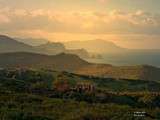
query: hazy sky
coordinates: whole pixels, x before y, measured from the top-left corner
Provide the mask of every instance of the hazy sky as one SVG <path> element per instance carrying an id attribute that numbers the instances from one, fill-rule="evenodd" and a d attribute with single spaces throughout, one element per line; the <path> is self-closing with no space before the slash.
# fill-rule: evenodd
<path id="1" fill-rule="evenodd" d="M 159 48 L 160 44 L 160 0 L 0 0 L 0 34 L 7 34 L 12 36 L 21 37 L 35 37 L 37 38 L 42 37 L 54 41 L 82 40 L 101 39 L 110 40 L 114 42 L 123 47 L 134 48 Z"/>

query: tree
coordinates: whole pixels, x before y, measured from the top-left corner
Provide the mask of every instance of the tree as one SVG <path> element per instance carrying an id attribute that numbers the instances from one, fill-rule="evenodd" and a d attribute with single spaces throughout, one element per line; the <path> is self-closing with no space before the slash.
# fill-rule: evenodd
<path id="1" fill-rule="evenodd" d="M 69 90 L 70 89 L 69 80 L 68 79 L 65 75 L 61 74 L 60 75 L 59 74 L 57 78 L 53 83 L 54 89 L 60 92 L 64 92 Z"/>

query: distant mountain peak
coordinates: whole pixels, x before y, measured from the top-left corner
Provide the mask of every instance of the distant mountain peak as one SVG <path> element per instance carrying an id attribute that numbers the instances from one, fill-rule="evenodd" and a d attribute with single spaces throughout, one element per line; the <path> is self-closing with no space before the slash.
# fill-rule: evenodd
<path id="1" fill-rule="evenodd" d="M 0 34 L 0 38 L 11 38 L 6 35 L 4 35 Z"/>
<path id="2" fill-rule="evenodd" d="M 24 43 L 22 42 L 20 42 L 11 37 L 10 37 L 6 35 L 0 35 L 0 42 L 4 41 L 4 43 L 5 41 L 7 45 L 7 41 L 9 43 L 14 43 L 23 44 L 24 46 Z"/>
<path id="3" fill-rule="evenodd" d="M 21 52 L 25 51 L 29 51 L 27 52 L 35 51 L 35 49 L 31 46 L 25 44 L 21 42 L 19 42 L 12 38 L 5 35 L 0 35 L 0 53 L 13 52 L 23 51 Z"/>
<path id="4" fill-rule="evenodd" d="M 22 42 L 28 45 L 33 46 L 38 46 L 44 44 L 48 42 L 48 40 L 41 38 L 13 38 L 16 40 L 20 42 Z"/>
<path id="5" fill-rule="evenodd" d="M 48 42 L 39 46 L 40 47 L 61 47 L 65 48 L 65 47 L 62 43 L 58 42 L 52 42 L 48 41 Z"/>
<path id="6" fill-rule="evenodd" d="M 100 39 L 96 39 L 94 40 L 78 41 L 72 41 L 64 43 L 66 47 L 66 48 L 75 49 L 79 49 L 83 48 L 90 52 L 97 53 L 101 53 L 99 54 L 104 53 L 111 53 L 122 52 L 127 49 L 123 48 L 122 48 L 117 45 L 114 43 L 113 42 Z"/>
<path id="7" fill-rule="evenodd" d="M 0 35 L 0 42 L 4 41 L 7 42 L 19 42 L 17 41 L 16 41 L 12 38 L 5 35 Z"/>

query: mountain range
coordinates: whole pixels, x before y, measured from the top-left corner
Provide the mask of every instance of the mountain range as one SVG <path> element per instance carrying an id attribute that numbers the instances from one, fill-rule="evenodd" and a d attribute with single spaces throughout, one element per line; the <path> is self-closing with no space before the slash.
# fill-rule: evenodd
<path id="1" fill-rule="evenodd" d="M 33 47 L 25 44 L 21 42 L 19 42 L 7 36 L 1 35 L 0 36 L 0 53 L 11 52 L 25 51 L 32 52 L 38 52 L 37 49 L 36 49 Z"/>
<path id="2" fill-rule="evenodd" d="M 0 56 L 0 68 L 30 68 L 39 69 L 41 68 L 46 69 L 50 69 L 58 71 L 65 71 L 75 73 L 82 75 L 87 75 L 99 77 L 110 78 L 122 79 L 143 80 L 159 81 L 160 79 L 160 68 L 145 65 L 137 66 L 121 66 L 121 67 L 104 64 L 99 64 L 89 63 L 76 55 L 62 53 L 57 55 L 46 55 L 33 53 L 21 52 L 18 52 L 14 53 L 1 53 Z"/>
<path id="3" fill-rule="evenodd" d="M 39 38 L 12 38 L 15 39 L 17 41 L 22 42 L 31 46 L 38 46 L 42 44 L 45 44 L 49 41 L 47 39 Z"/>
<path id="4" fill-rule="evenodd" d="M 41 41 L 39 44 L 41 44 L 40 46 L 45 48 L 48 54 L 53 55 L 53 50 L 54 52 L 58 51 L 62 51 L 66 53 L 68 53 L 75 54 L 88 61 L 91 62 L 97 63 L 112 64 L 120 66 L 136 65 L 146 64 L 149 65 L 160 67 L 160 49 L 131 49 L 123 48 L 110 41 L 108 41 L 100 39 L 93 40 L 79 41 L 72 41 L 60 43 L 47 43 L 47 40 L 43 40 L 44 44 L 42 44 L 42 39 L 31 39 L 26 42 L 27 40 L 28 39 L 26 39 L 25 43 L 30 43 L 31 44 L 35 42 L 38 43 L 37 41 Z M 55 45 L 57 44 L 58 46 L 56 47 Z M 21 41 L 20 38 L 19 41 Z M 59 45 L 59 49 L 58 47 Z"/>
<path id="5" fill-rule="evenodd" d="M 89 57 L 89 53 L 84 49 L 66 49 L 64 45 L 61 43 L 48 42 L 40 45 L 38 46 L 32 46 L 28 44 L 26 44 L 22 42 L 19 42 L 22 40 L 18 39 L 20 40 L 18 41 L 10 37 L 4 35 L 0 35 L 0 53 L 15 52 L 29 52 L 45 54 L 50 55 L 54 55 L 62 53 L 66 53 L 75 54 L 81 57 L 82 58 L 87 58 Z M 24 38 L 23 40 L 25 40 Z M 40 39 L 39 41 L 41 41 Z M 32 42 L 32 39 L 31 40 Z"/>
<path id="6" fill-rule="evenodd" d="M 112 42 L 100 39 L 96 39 L 94 40 L 78 41 L 71 41 L 62 43 L 66 46 L 65 47 L 69 49 L 69 48 L 72 49 L 79 49 L 83 48 L 90 52 L 94 52 L 94 53 L 96 52 L 102 54 L 111 54 L 126 53 L 142 53 L 140 54 L 145 53 L 151 54 L 154 53 L 159 53 L 160 55 L 160 49 L 133 49 L 123 48 L 119 46 Z"/>
<path id="7" fill-rule="evenodd" d="M 118 46 L 112 42 L 107 41 L 99 39 L 95 39 L 97 40 L 93 40 L 79 41 L 74 41 L 64 42 L 65 47 L 69 49 L 69 48 L 72 49 L 79 49 L 83 48 L 90 52 L 104 54 L 108 53 L 112 53 L 123 52 L 127 50 L 128 49 L 122 48 Z"/>
<path id="8" fill-rule="evenodd" d="M 79 50 L 84 49 L 90 53 L 108 54 L 116 54 L 121 53 L 125 53 L 129 54 L 127 53 L 136 54 L 136 53 L 143 54 L 155 54 L 159 53 L 160 55 L 160 49 L 131 49 L 123 48 L 110 41 L 108 41 L 100 39 L 96 39 L 94 40 L 78 41 L 77 40 L 73 41 L 58 43 L 59 44 L 67 49 L 72 49 L 70 50 L 77 49 Z M 49 40 L 38 38 L 40 39 L 28 38 L 16 38 L 14 39 L 25 44 L 27 44 L 31 46 L 39 46 L 47 44 L 48 46 L 48 43 L 52 43 L 47 41 L 49 41 Z M 55 44 L 57 44 L 56 42 Z"/>
<path id="9" fill-rule="evenodd" d="M 48 43 L 50 42 L 34 47 L 17 41 L 9 37 L 1 35 L 0 38 L 0 67 L 3 68 L 13 67 L 36 68 L 40 68 L 51 69 L 61 71 L 67 71 L 79 74 L 86 75 L 102 77 L 106 77 L 119 79 L 128 79 L 139 80 L 137 79 L 144 80 L 150 80 L 159 81 L 160 79 L 160 68 L 153 67 L 148 65 L 124 66 L 115 66 L 108 64 L 100 64 L 90 63 L 82 59 L 78 56 L 76 55 L 78 52 L 81 53 L 87 54 L 85 50 L 84 49 L 76 50 L 70 50 L 65 48 L 63 44 L 59 43 Z M 103 47 L 101 48 L 106 49 L 108 48 Z M 122 48 L 118 48 L 122 50 L 124 49 Z M 96 50 L 96 46 L 94 46 L 95 48 Z M 99 49 L 98 47 L 99 51 L 102 51 Z M 68 54 L 71 53 L 73 54 Z"/>
<path id="10" fill-rule="evenodd" d="M 93 53 L 101 54 L 102 58 L 101 56 L 102 59 L 87 59 L 88 61 L 96 63 L 102 63 L 107 64 L 107 63 L 116 65 L 120 66 L 137 65 L 145 64 L 155 66 L 160 67 L 160 49 L 153 49 L 147 48 L 149 49 L 129 49 L 120 47 L 112 42 L 107 41 L 99 39 L 96 40 L 76 41 L 65 42 L 64 44 L 66 48 L 78 49 L 83 48 L 90 52 L 95 52 Z"/>

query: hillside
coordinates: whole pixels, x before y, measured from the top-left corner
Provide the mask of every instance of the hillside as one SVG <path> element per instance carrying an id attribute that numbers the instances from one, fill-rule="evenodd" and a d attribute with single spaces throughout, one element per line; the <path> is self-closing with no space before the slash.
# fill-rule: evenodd
<path id="1" fill-rule="evenodd" d="M 15 40 L 23 43 L 31 46 L 38 46 L 42 44 L 44 44 L 48 42 L 48 40 L 41 38 L 14 38 Z"/>
<path id="2" fill-rule="evenodd" d="M 53 43 L 49 42 L 47 42 L 47 43 L 39 45 L 40 46 L 36 46 L 37 49 L 44 49 L 42 50 L 47 51 L 47 53 L 51 55 L 56 54 L 58 54 L 64 52 L 66 49 L 64 45 L 60 43 L 56 42 L 58 43 L 54 42 L 55 43 L 51 42 Z"/>
<path id="3" fill-rule="evenodd" d="M 107 54 L 108 52 L 108 54 L 113 53 L 117 54 L 118 53 L 129 53 L 134 54 L 132 53 L 137 54 L 137 53 L 142 54 L 153 54 L 157 53 L 155 54 L 159 53 L 160 55 L 160 49 L 131 49 L 123 48 L 110 41 L 99 39 L 97 39 L 95 40 L 78 41 L 74 41 L 64 42 L 65 47 L 68 48 L 81 49 L 83 48 L 90 52 L 95 52 L 103 54 Z"/>
<path id="4" fill-rule="evenodd" d="M 26 68 L 24 67 L 30 68 L 28 67 L 35 68 L 47 68 L 63 71 L 63 70 L 72 71 L 77 69 L 83 66 L 85 66 L 89 64 L 89 63 L 79 58 L 78 56 L 70 54 L 66 54 L 62 53 L 57 55 L 51 55 L 53 56 L 39 54 L 23 52 L 19 52 L 15 53 L 4 53 L 0 54 L 0 67 L 10 67 L 8 68 L 15 67 L 19 67 Z"/>
<path id="5" fill-rule="evenodd" d="M 52 69 L 60 71 L 67 71 L 84 75 L 88 75 L 95 76 L 103 77 L 128 79 L 132 79 L 137 80 L 137 79 L 146 80 L 150 80 L 159 81 L 160 79 L 160 69 L 155 67 L 143 65 L 141 66 L 121 66 L 121 67 L 104 64 L 99 64 L 89 63 L 87 62 L 75 55 L 62 53 L 63 54 L 53 55 L 47 55 L 31 53 L 22 52 L 18 52 L 16 53 L 8 53 L 0 54 L 0 67 L 25 67 L 30 68 L 28 67 L 35 68 L 43 68 Z"/>
<path id="6" fill-rule="evenodd" d="M 90 65 L 82 68 L 77 71 L 78 74 L 91 75 L 95 76 L 108 77 L 120 79 L 121 78 L 127 79 L 131 79 L 135 80 L 138 79 L 145 80 L 149 80 L 160 81 L 160 68 L 158 68 L 150 66 L 145 65 L 129 66 L 114 66 L 102 64 L 93 64 L 95 65 Z"/>
<path id="7" fill-rule="evenodd" d="M 1 52 L 0 57 L 0 67 L 23 67 L 44 68 L 48 68 L 63 71 L 63 70 L 70 71 L 80 74 L 86 75 L 90 75 L 103 77 L 120 78 L 131 79 L 152 80 L 160 80 L 160 69 L 155 67 L 149 66 L 121 66 L 121 67 L 103 64 L 92 64 L 87 62 L 82 59 L 81 58 L 86 58 L 90 55 L 89 54 L 85 49 L 66 49 L 64 45 L 60 43 L 48 43 L 35 47 L 19 42 L 9 37 L 1 35 L 0 38 L 0 54 Z M 97 42 L 96 40 L 91 42 L 87 43 L 90 44 L 90 49 L 96 50 L 92 48 L 95 47 L 97 51 L 102 51 L 108 49 L 106 45 L 105 46 L 106 41 L 101 41 L 100 44 L 104 44 L 103 48 L 96 47 Z M 153 50 L 149 52 L 146 50 L 141 51 L 143 52 L 137 57 L 143 56 L 143 54 L 142 53 L 145 53 L 145 56 L 149 56 L 147 55 L 151 53 L 152 55 L 158 50 Z M 110 44 L 110 48 L 111 47 L 115 46 L 111 43 Z M 84 42 L 82 42 L 84 46 L 82 47 L 85 47 Z M 135 50 L 139 53 L 140 50 Z M 70 55 L 72 54 L 77 54 L 75 55 Z M 59 53 L 63 53 L 64 54 L 59 54 Z M 82 57 L 80 58 L 78 57 L 78 56 Z M 117 48 L 119 47 L 114 47 Z M 7 54 L 2 54 L 5 53 Z"/>
<path id="8" fill-rule="evenodd" d="M 64 45 L 61 43 L 51 42 L 53 43 L 49 42 L 46 43 L 47 40 L 39 39 L 22 39 L 18 38 L 14 39 L 4 35 L 0 35 L 0 53 L 15 52 L 30 52 L 49 55 L 54 55 L 62 53 L 66 53 L 73 54 L 77 55 L 82 58 L 87 58 L 89 57 L 89 53 L 84 49 L 66 49 Z M 33 46 L 38 43 L 36 42 L 45 43 L 43 44 L 42 44 L 38 46 Z M 27 43 L 29 44 L 26 44 Z"/>
<path id="9" fill-rule="evenodd" d="M 70 85 L 70 87 L 74 87 L 76 84 L 81 82 L 93 84 L 95 85 L 97 90 L 111 91 L 114 92 L 143 92 L 147 90 L 147 91 L 152 92 L 159 92 L 160 90 L 160 83 L 153 81 L 132 80 L 126 79 L 117 80 L 113 78 L 106 78 L 96 77 L 92 77 L 85 75 L 80 75 L 67 72 L 62 72 L 53 70 L 35 69 L 15 69 L 11 68 L 13 69 L 4 69 L 0 70 L 0 85 L 2 84 L 7 85 L 4 83 L 11 82 L 10 86 L 5 86 L 9 89 L 15 86 L 15 87 L 24 87 L 27 86 L 27 82 L 28 83 L 33 86 L 33 84 L 35 85 L 34 87 L 36 87 L 36 83 L 41 82 L 43 83 L 44 87 L 46 87 L 49 89 L 53 89 L 53 81 L 58 80 L 62 80 L 58 78 L 60 77 L 58 76 L 63 76 L 63 80 L 67 79 L 69 81 Z M 17 85 L 19 84 L 19 86 L 17 86 L 14 84 L 13 83 L 17 83 Z M 21 83 L 25 83 L 26 85 L 25 86 Z M 6 81 L 3 81 L 3 79 L 6 79 Z M 37 83 L 37 86 L 38 88 L 38 84 Z M 14 80 L 14 81 L 11 80 L 15 79 Z M 41 86 L 39 86 L 39 87 L 43 87 Z M 44 85 L 49 85 L 47 86 Z M 26 89 L 21 89 L 24 90 Z"/>
<path id="10" fill-rule="evenodd" d="M 66 49 L 66 48 L 62 43 L 56 42 L 48 42 L 48 43 L 37 46 L 36 47 L 36 48 L 45 50 L 46 52 L 47 50 L 47 54 L 52 55 L 62 53 L 73 54 L 77 55 L 82 58 L 89 58 L 90 56 L 88 52 L 84 49 Z"/>
<path id="11" fill-rule="evenodd" d="M 113 53 L 122 52 L 126 50 L 127 49 L 122 48 L 111 42 L 102 40 L 100 39 L 98 39 L 96 40 L 80 41 L 74 41 L 66 42 L 63 44 L 67 47 L 66 48 L 70 49 L 68 48 L 77 49 L 81 49 L 83 48 L 90 52 L 103 54 L 104 53 Z"/>
<path id="12" fill-rule="evenodd" d="M 68 48 L 72 48 L 76 49 L 83 48 L 90 52 L 101 54 L 102 58 L 101 56 L 102 59 L 94 59 L 94 56 L 93 59 L 86 59 L 90 62 L 98 63 L 111 64 L 121 66 L 125 66 L 140 65 L 145 64 L 160 67 L 160 49 L 149 49 L 151 48 L 145 49 L 130 49 L 122 48 L 118 46 L 112 42 L 107 41 L 99 39 L 95 40 L 77 41 L 72 41 L 64 43 L 67 49 Z"/>
<path id="13" fill-rule="evenodd" d="M 22 51 L 33 52 L 38 52 L 34 47 L 27 45 L 21 42 L 19 42 L 7 36 L 1 35 L 0 36 L 0 53 L 9 52 L 16 52 L 20 51 L 24 52 Z"/>
<path id="14" fill-rule="evenodd" d="M 64 52 L 68 54 L 75 54 L 81 57 L 82 58 L 90 58 L 90 53 L 89 53 L 84 49 L 66 49 Z"/>
<path id="15" fill-rule="evenodd" d="M 114 79 L 106 78 L 107 79 L 94 77 L 77 75 L 65 72 L 60 72 L 48 70 L 19 69 L 4 69 L 0 71 L 0 120 L 104 120 L 113 119 L 117 120 L 120 118 L 123 120 L 129 119 L 130 120 L 139 119 L 139 117 L 135 118 L 133 111 L 145 111 L 146 119 L 151 120 L 159 120 L 160 104 L 159 105 L 160 95 L 159 93 L 160 89 L 160 83 L 157 82 L 139 81 L 124 80 L 118 81 Z M 76 89 L 74 90 L 71 88 L 78 85 L 79 81 L 83 81 L 85 83 L 92 82 L 89 84 L 95 84 L 96 86 L 94 93 L 88 93 L 87 90 L 82 92 Z M 54 88 L 56 86 L 55 82 L 60 81 L 59 76 L 61 76 L 68 82 L 67 84 L 70 88 L 63 92 L 62 92 Z M 61 85 L 66 84 L 62 82 Z"/>

